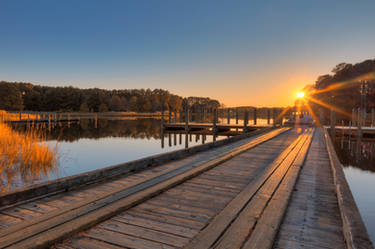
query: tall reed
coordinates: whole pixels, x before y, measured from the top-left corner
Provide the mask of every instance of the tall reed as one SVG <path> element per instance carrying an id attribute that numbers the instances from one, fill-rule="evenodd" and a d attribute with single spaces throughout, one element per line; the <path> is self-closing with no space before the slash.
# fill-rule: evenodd
<path id="1" fill-rule="evenodd" d="M 56 172 L 57 168 L 57 143 L 55 147 L 49 146 L 46 142 L 46 138 L 42 131 L 32 126 L 23 133 L 15 131 L 9 126 L 0 120 L 0 192 L 6 191 L 13 187 L 23 185 L 31 184 L 41 179 L 49 176 L 52 172 Z"/>

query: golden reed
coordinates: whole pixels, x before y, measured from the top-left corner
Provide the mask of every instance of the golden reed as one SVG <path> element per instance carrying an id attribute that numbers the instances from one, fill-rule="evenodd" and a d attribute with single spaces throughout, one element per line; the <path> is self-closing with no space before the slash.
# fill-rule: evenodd
<path id="1" fill-rule="evenodd" d="M 2 120 L 0 120 L 0 192 L 8 191 L 12 187 L 21 185 L 21 186 L 33 183 L 39 179 L 48 177 L 53 171 L 57 172 L 57 145 L 53 148 L 46 143 L 46 137 L 43 132 L 43 130 L 38 129 L 33 126 L 27 129 L 26 133 L 22 133 L 15 131 Z M 7 113 L 3 111 L 0 111 L 1 116 L 6 118 Z"/>

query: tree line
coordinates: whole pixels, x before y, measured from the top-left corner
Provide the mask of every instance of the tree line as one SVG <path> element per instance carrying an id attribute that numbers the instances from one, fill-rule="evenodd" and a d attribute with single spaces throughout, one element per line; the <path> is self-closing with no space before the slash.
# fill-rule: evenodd
<path id="1" fill-rule="evenodd" d="M 315 113 L 319 115 L 322 111 L 327 121 L 329 116 L 329 110 L 328 106 L 332 106 L 340 112 L 337 113 L 339 120 L 350 120 L 350 116 L 347 114 L 351 114 L 353 108 L 361 107 L 361 100 L 362 102 L 362 107 L 366 108 L 366 112 L 370 112 L 371 108 L 375 108 L 375 59 L 371 59 L 355 64 L 341 63 L 334 67 L 332 71 L 333 74 L 326 74 L 318 77 L 314 85 L 305 87 L 306 91 L 311 93 L 312 98 L 309 102 Z M 326 106 L 320 104 L 325 102 Z"/>
<path id="2" fill-rule="evenodd" d="M 166 90 L 160 89 L 134 89 L 108 90 L 96 88 L 86 89 L 82 89 L 70 86 L 66 87 L 56 87 L 36 85 L 29 83 L 24 83 L 0 81 L 0 109 L 15 111 L 19 110 L 36 111 L 52 111 L 75 112 L 100 112 L 115 111 L 138 112 L 154 112 L 171 109 L 179 111 L 187 106 L 190 108 L 205 108 L 212 109 L 220 107 L 220 102 L 213 99 L 201 97 L 190 97 L 186 98 L 173 94 Z"/>

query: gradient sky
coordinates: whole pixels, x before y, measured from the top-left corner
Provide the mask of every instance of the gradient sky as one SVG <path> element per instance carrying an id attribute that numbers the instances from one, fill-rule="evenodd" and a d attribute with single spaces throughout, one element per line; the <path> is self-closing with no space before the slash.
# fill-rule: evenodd
<path id="1" fill-rule="evenodd" d="M 283 106 L 293 104 L 295 93 L 307 84 L 313 84 L 318 75 L 329 73 L 334 66 L 341 62 L 355 63 L 375 57 L 375 1 L 287 0 L 272 1 L 168 0 L 104 0 L 100 1 L 88 0 L 44 0 L 0 0 L 0 80 L 29 82 L 45 85 L 70 85 L 86 88 L 95 87 L 111 89 L 116 88 L 163 88 L 183 96 L 206 96 L 218 99 L 228 106 L 250 105 L 259 106 Z"/>

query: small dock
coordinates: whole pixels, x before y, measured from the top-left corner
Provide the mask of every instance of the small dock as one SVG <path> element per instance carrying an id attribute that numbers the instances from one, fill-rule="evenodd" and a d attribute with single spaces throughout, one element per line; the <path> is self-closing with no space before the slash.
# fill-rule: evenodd
<path id="1" fill-rule="evenodd" d="M 131 248 L 188 248 L 192 249 L 225 248 L 333 248 L 373 248 L 355 202 L 345 179 L 341 165 L 335 153 L 326 129 L 305 127 L 293 128 L 259 129 L 222 140 L 106 168 L 37 185 L 0 195 L 0 248 L 57 248 L 61 249 L 84 248 L 112 249 Z"/>
<path id="2" fill-rule="evenodd" d="M 221 123 L 214 125 L 211 123 L 188 123 L 187 127 L 190 131 L 203 130 L 207 129 L 212 130 L 214 126 L 219 131 L 227 131 L 231 129 L 241 129 L 241 130 L 245 128 L 251 129 L 262 128 L 271 127 L 271 125 L 261 126 L 262 125 L 256 126 L 247 126 L 236 124 L 227 124 Z M 187 124 L 183 123 L 165 123 L 164 126 L 166 130 L 185 130 Z"/>

